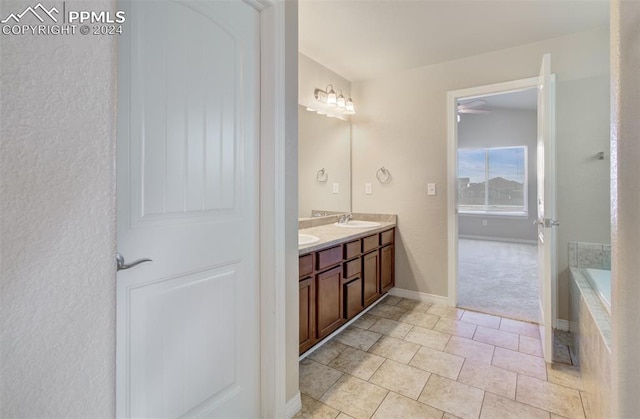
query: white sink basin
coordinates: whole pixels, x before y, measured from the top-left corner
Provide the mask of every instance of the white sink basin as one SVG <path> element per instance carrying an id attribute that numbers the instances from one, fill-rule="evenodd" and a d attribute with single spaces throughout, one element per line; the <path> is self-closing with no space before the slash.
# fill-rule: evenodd
<path id="1" fill-rule="evenodd" d="M 321 240 L 320 239 L 320 238 L 316 236 L 307 234 L 303 234 L 299 233 L 298 238 L 298 244 L 301 245 L 305 245 L 315 243 Z"/>
<path id="2" fill-rule="evenodd" d="M 336 226 L 347 228 L 370 228 L 377 227 L 381 226 L 381 224 L 376 222 L 366 221 L 355 220 L 351 220 L 346 223 L 335 223 Z"/>

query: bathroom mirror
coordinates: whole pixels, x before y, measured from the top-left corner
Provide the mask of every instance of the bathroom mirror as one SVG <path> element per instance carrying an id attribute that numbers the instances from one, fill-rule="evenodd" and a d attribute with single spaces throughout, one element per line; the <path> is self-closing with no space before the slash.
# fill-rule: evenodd
<path id="1" fill-rule="evenodd" d="M 347 212 L 351 211 L 351 163 L 350 122 L 339 119 L 327 117 L 305 109 L 305 107 L 298 106 L 299 126 L 298 147 L 299 157 L 299 218 L 308 218 L 319 214 L 312 214 L 312 210 Z"/>

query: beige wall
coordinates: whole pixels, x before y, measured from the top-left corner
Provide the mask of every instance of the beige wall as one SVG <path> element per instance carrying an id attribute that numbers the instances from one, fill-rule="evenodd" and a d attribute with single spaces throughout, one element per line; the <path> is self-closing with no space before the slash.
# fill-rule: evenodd
<path id="1" fill-rule="evenodd" d="M 403 72 L 382 78 L 353 84 L 353 96 L 358 104 L 358 112 L 352 119 L 352 210 L 358 212 L 398 213 L 398 241 L 396 249 L 396 285 L 401 288 L 443 296 L 447 296 L 446 155 L 447 134 L 446 95 L 448 91 L 537 76 L 543 54 L 549 52 L 552 56 L 552 71 L 557 75 L 557 118 L 558 192 L 559 220 L 563 223 L 559 231 L 559 318 L 568 319 L 568 265 L 567 244 L 569 240 L 609 242 L 609 221 L 608 161 L 595 161 L 595 152 L 608 150 L 609 114 L 609 36 L 608 27 L 571 35 Z M 375 178 L 375 171 L 384 164 L 394 176 L 391 183 L 382 186 Z M 438 196 L 428 196 L 426 192 L 428 182 L 438 183 Z M 373 183 L 373 195 L 364 195 L 364 185 L 367 181 Z"/>
<path id="2" fill-rule="evenodd" d="M 115 413 L 115 203 L 115 172 L 116 38 L 107 36 L 2 35 L 0 42 L 1 137 L 0 182 L 0 270 L 1 390 L 0 417 L 113 417 Z M 66 6 L 74 10 L 116 10 L 115 1 L 67 1 Z M 34 3 L 26 1 L 1 1 L 0 15 L 21 11 Z"/>
<path id="3" fill-rule="evenodd" d="M 640 409 L 640 399 L 637 394 L 640 387 L 639 349 L 640 345 L 640 317 L 637 312 L 640 299 L 640 247 L 637 242 L 640 235 L 640 164 L 640 81 L 639 70 L 640 66 L 640 2 L 613 0 L 611 12 L 612 117 L 611 126 L 612 162 L 611 178 L 612 202 L 612 336 L 612 417 L 623 418 L 636 418 Z"/>

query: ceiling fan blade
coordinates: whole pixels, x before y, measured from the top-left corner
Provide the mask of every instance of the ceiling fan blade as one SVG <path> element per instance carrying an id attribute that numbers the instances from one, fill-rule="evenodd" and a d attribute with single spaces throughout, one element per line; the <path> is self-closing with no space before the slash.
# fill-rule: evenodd
<path id="1" fill-rule="evenodd" d="M 468 102 L 461 103 L 460 102 L 458 106 L 462 108 L 473 108 L 485 105 L 488 103 L 484 100 L 480 99 L 476 99 Z"/>
<path id="2" fill-rule="evenodd" d="M 459 113 L 468 114 L 484 114 L 491 113 L 491 110 L 479 109 L 474 109 L 462 108 L 458 110 Z"/>

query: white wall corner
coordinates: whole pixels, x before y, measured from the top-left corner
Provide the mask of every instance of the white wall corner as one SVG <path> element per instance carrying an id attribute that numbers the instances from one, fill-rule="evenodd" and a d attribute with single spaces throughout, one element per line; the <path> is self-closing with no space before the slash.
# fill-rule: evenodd
<path id="1" fill-rule="evenodd" d="M 389 291 L 389 295 L 405 298 L 411 299 L 427 303 L 445 305 L 449 305 L 449 301 L 448 297 L 425 293 L 417 291 L 408 290 L 395 287 Z"/>
<path id="2" fill-rule="evenodd" d="M 296 415 L 302 408 L 301 395 L 299 391 L 294 397 L 287 401 L 285 410 L 286 416 L 289 419 Z"/>
<path id="3" fill-rule="evenodd" d="M 560 319 L 556 319 L 555 329 L 562 331 L 569 331 L 569 322 L 568 320 Z"/>

